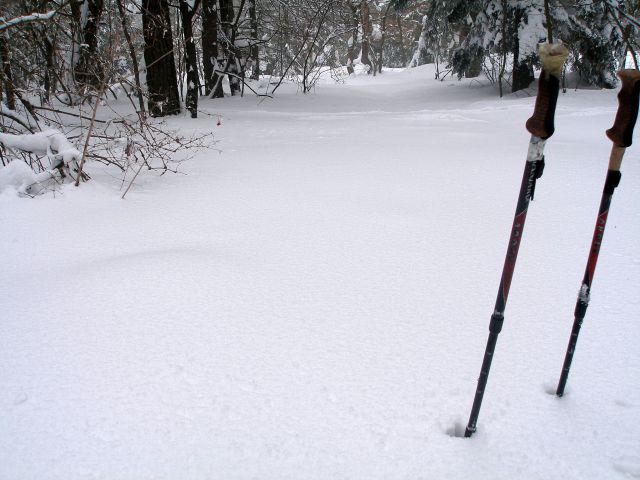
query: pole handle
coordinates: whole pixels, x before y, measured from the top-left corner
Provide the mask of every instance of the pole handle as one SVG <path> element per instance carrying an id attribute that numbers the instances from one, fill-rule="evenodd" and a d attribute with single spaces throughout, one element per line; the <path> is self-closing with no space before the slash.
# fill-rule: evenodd
<path id="1" fill-rule="evenodd" d="M 544 43 L 539 45 L 538 51 L 543 67 L 539 80 L 538 89 L 533 115 L 527 120 L 526 125 L 527 130 L 533 135 L 542 139 L 547 139 L 553 135 L 554 131 L 554 117 L 560 83 L 559 78 L 561 74 L 563 66 L 569 53 L 568 49 L 560 43 L 552 44 Z"/>
<path id="2" fill-rule="evenodd" d="M 622 84 L 618 96 L 618 108 L 613 126 L 605 132 L 607 136 L 614 144 L 614 147 L 625 148 L 631 146 L 632 142 L 633 131 L 637 118 L 640 93 L 640 71 L 632 69 L 627 69 L 617 72 Z"/>

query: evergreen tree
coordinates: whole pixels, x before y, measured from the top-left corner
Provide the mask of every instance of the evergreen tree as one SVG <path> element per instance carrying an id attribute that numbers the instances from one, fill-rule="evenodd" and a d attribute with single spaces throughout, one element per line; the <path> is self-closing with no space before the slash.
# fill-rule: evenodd
<path id="1" fill-rule="evenodd" d="M 562 1 L 552 10 L 558 35 L 567 45 L 571 51 L 570 64 L 572 69 L 579 74 L 582 80 L 591 85 L 607 88 L 613 88 L 617 85 L 616 71 L 623 66 L 624 60 L 628 45 L 626 40 L 630 42 L 637 37 L 637 26 L 627 17 L 628 3 L 621 0 L 604 0 L 596 2 L 572 2 Z"/>
<path id="2" fill-rule="evenodd" d="M 418 48 L 413 59 L 412 66 L 436 60 L 443 57 L 449 61 L 454 72 L 460 77 L 475 77 L 483 67 L 491 80 L 501 83 L 510 71 L 513 91 L 528 87 L 533 79 L 533 68 L 539 65 L 537 57 L 537 43 L 547 40 L 547 21 L 545 17 L 544 0 L 446 0 L 432 2 L 424 20 Z M 615 72 L 621 67 L 629 46 L 637 36 L 637 22 L 627 13 L 638 7 L 632 2 L 631 9 L 624 0 L 603 0 L 591 2 L 582 2 L 566 0 L 550 1 L 550 11 L 554 36 L 568 45 L 572 54 L 568 64 L 586 83 L 605 88 L 613 88 L 617 82 Z"/>

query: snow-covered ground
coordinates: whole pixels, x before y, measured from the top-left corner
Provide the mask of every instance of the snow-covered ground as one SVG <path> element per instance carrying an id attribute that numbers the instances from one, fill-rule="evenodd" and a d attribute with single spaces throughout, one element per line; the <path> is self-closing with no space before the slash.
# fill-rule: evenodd
<path id="1" fill-rule="evenodd" d="M 559 375 L 600 198 L 611 144 L 603 134 L 612 124 L 617 104 L 615 91 L 569 90 L 558 102 L 555 133 L 546 146 L 547 165 L 531 205 L 508 305 L 475 437 L 465 440 L 454 435 L 467 421 L 484 350 L 529 140 L 523 124 L 532 112 L 534 97 L 521 94 L 500 99 L 486 82 L 434 81 L 432 67 L 351 79 L 344 85 L 323 85 L 306 97 L 282 86 L 276 99 L 236 98 L 203 102 L 201 119 L 171 119 L 184 132 L 214 130 L 218 147 L 181 166 L 186 175 L 142 176 L 123 201 L 118 183 L 88 164 L 95 181 L 34 199 L 21 198 L 9 187 L 0 194 L 0 313 L 0 480 L 87 479 L 124 480 L 157 479 L 640 479 L 640 348 L 640 250 L 640 188 L 639 141 L 627 150 L 620 187 L 615 193 L 587 314 L 564 399 L 551 394 Z"/>

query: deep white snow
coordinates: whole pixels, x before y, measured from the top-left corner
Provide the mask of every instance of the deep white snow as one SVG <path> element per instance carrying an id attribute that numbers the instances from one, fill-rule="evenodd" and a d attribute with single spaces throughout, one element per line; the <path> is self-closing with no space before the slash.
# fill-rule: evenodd
<path id="1" fill-rule="evenodd" d="M 214 130 L 218 147 L 181 166 L 186 175 L 141 176 L 123 201 L 118 182 L 89 163 L 94 181 L 33 199 L 19 197 L 13 187 L 0 192 L 0 263 L 2 270 L 0 296 L 0 480 L 89 479 L 124 480 L 157 479 L 613 479 L 640 478 L 640 348 L 640 251 L 639 141 L 626 151 L 621 186 L 615 193 L 588 309 L 564 399 L 552 395 L 561 367 L 598 208 L 611 144 L 603 134 L 612 124 L 617 104 L 615 91 L 570 90 L 559 98 L 555 134 L 546 145 L 547 166 L 531 206 L 476 435 L 471 440 L 456 437 L 468 420 L 488 331 L 529 140 L 524 123 L 532 112 L 534 97 L 521 94 L 500 99 L 486 81 L 434 81 L 432 67 L 348 79 L 345 85 L 322 85 L 307 96 L 281 86 L 276 99 L 236 98 L 205 101 L 198 121 L 185 116 L 169 121 L 185 132 Z"/>

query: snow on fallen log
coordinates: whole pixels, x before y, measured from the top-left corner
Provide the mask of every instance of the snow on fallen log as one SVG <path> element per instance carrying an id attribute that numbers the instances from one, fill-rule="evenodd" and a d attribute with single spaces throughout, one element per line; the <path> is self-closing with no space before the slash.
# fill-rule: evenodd
<path id="1" fill-rule="evenodd" d="M 73 146 L 63 133 L 55 129 L 51 129 L 31 134 L 27 134 L 17 135 L 5 133 L 0 133 L 0 141 L 5 147 L 10 149 L 33 153 L 37 155 L 45 155 L 49 157 L 52 168 L 57 168 L 63 165 L 69 166 L 70 164 L 79 162 L 82 156 L 81 152 Z"/>

